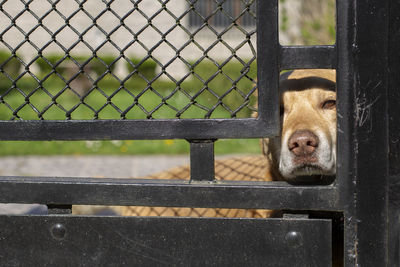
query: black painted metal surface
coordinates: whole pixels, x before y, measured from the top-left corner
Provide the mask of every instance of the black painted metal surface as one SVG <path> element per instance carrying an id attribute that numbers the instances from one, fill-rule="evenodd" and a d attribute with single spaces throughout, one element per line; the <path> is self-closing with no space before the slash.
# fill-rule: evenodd
<path id="1" fill-rule="evenodd" d="M 216 43 L 209 47 L 203 48 L 204 54 L 194 63 L 188 62 L 180 56 L 181 51 L 191 44 L 199 46 L 198 41 L 194 40 L 195 33 L 182 47 L 175 47 L 165 40 L 168 33 L 174 30 L 175 24 L 160 39 L 154 47 L 149 48 L 137 41 L 139 33 L 134 32 L 125 25 L 124 17 L 120 17 L 112 8 L 112 2 L 106 3 L 107 9 L 120 21 L 115 30 L 122 28 L 127 29 L 134 39 L 131 44 L 140 43 L 148 54 L 126 78 L 120 79 L 112 70 L 114 62 L 126 57 L 125 50 L 115 46 L 120 53 L 110 65 L 103 63 L 106 72 L 96 79 L 91 78 L 89 73 L 85 73 L 85 64 L 97 58 L 97 49 L 90 48 L 92 54 L 85 63 L 76 62 L 78 70 L 70 80 L 55 71 L 60 61 L 54 67 L 45 56 L 41 58 L 44 49 L 55 41 L 50 39 L 43 48 L 36 48 L 38 54 L 35 60 L 42 59 L 53 68 L 56 76 L 65 82 L 65 86 L 56 96 L 49 93 L 43 84 L 51 73 L 41 80 L 31 72 L 25 70 L 22 74 L 30 75 L 41 82 L 28 96 L 17 86 L 18 80 L 5 75 L 13 84 L 4 94 L 0 94 L 0 102 L 12 111 L 12 119 L 0 121 L 0 140 L 53 140 L 154 139 L 198 139 L 243 138 L 274 136 L 279 134 L 278 93 L 278 56 L 280 47 L 278 43 L 278 1 L 259 1 L 257 10 L 264 10 L 257 14 L 258 35 L 261 40 L 266 38 L 270 41 L 262 44 L 264 48 L 258 51 L 258 75 L 260 82 L 258 87 L 254 85 L 248 94 L 240 91 L 236 84 L 242 79 L 250 79 L 256 85 L 256 80 L 248 76 L 250 65 L 256 58 L 256 53 L 252 44 L 248 44 L 253 52 L 253 57 L 248 63 L 234 54 L 241 46 L 233 48 L 224 43 L 234 53 L 221 62 L 215 60 L 207 54 L 212 47 L 216 45 L 231 25 L 226 26 L 225 30 L 218 34 Z M 181 109 L 169 105 L 176 113 L 176 118 L 167 119 L 155 119 L 152 114 L 163 106 L 168 105 L 168 101 L 173 95 L 162 97 L 153 84 L 161 75 L 165 75 L 176 84 L 175 92 L 181 92 L 189 98 L 189 104 Z M 218 96 L 208 84 L 219 74 L 224 73 L 224 66 L 233 58 L 238 60 L 243 66 L 240 77 L 230 77 L 225 74 L 224 78 L 230 80 L 232 85 L 227 91 Z M 258 95 L 265 100 L 258 103 L 258 118 L 236 119 L 236 113 L 250 104 L 250 97 L 257 88 Z M 177 53 L 171 61 L 163 65 L 153 57 L 152 51 L 165 42 Z M 98 88 L 98 84 L 106 73 L 111 73 L 120 84 L 120 88 L 110 96 Z M 152 79 L 147 79 L 139 70 L 141 64 L 149 58 L 154 59 L 162 71 Z M 41 90 L 47 92 L 51 98 L 51 103 L 41 112 L 29 100 L 30 95 Z M 176 80 L 165 68 L 178 57 L 189 69 L 182 79 Z M 202 78 L 193 68 L 205 59 L 211 61 L 219 70 L 208 79 Z M 130 93 L 125 83 L 132 75 L 137 75 L 149 84 L 137 95 Z M 140 104 L 140 96 L 150 91 L 160 96 L 160 104 L 150 112 Z M 92 84 L 86 93 L 82 94 L 76 92 L 70 83 L 80 75 L 86 75 Z M 192 75 L 205 85 L 200 91 L 191 96 L 181 85 L 185 80 L 189 80 Z M 129 92 L 132 98 L 132 104 L 125 110 L 112 101 L 112 96 L 120 91 Z M 80 106 L 85 106 L 94 111 L 94 118 L 90 120 L 71 120 L 71 113 Z M 87 104 L 86 98 L 93 92 L 99 91 L 107 100 L 99 111 Z M 207 111 L 204 119 L 180 119 L 181 115 L 193 105 Z M 224 97 L 233 91 L 239 93 L 243 98 L 243 102 L 237 109 L 229 108 L 224 102 Z M 60 96 L 67 91 L 76 95 L 80 100 L 73 108 L 67 109 L 60 104 Z M 198 103 L 197 96 L 206 90 L 218 99 L 217 104 L 208 108 Z M 177 23 L 184 31 L 189 32 L 179 21 L 189 13 L 202 13 L 195 8 L 203 8 L 197 1 L 188 1 L 186 10 L 180 17 L 176 17 Z M 120 115 L 120 120 L 99 120 L 99 112 L 107 106 L 112 106 Z M 60 108 L 68 121 L 45 120 L 44 115 L 50 107 Z M 26 99 L 15 109 L 7 101 L 7 94 L 15 90 Z M 254 10 L 256 5 L 254 1 L 238 3 L 243 13 L 255 20 Z M 226 108 L 231 115 L 231 119 L 210 119 L 213 112 L 219 106 Z M 32 107 L 39 120 L 25 120 L 18 112 L 26 106 Z M 136 107 L 143 111 L 148 119 L 126 119 L 126 113 Z M 236 27 L 247 35 L 243 43 L 250 43 L 250 38 L 256 33 L 255 29 L 248 30 L 235 22 L 235 18 L 228 18 Z M 69 17 L 64 17 L 67 26 L 78 32 L 69 22 L 79 10 L 86 13 L 84 4 L 80 4 L 78 10 Z M 132 9 L 127 13 L 137 12 L 146 17 L 142 11 L 139 3 L 132 3 Z M 155 12 L 154 17 L 164 10 L 174 18 L 174 13 L 166 9 L 166 3 L 162 3 L 161 9 Z M 206 27 L 215 32 L 214 25 L 208 23 L 197 27 L 196 32 Z M 215 9 L 214 13 L 226 6 L 223 1 L 213 5 Z M 155 28 L 152 24 L 152 18 L 148 17 L 148 25 L 144 25 L 140 32 L 148 27 Z M 66 56 L 74 57 L 72 52 L 63 47 Z M 101 29 L 94 18 L 89 15 L 97 29 Z M 23 62 L 28 70 L 33 61 Z M 13 19 L 10 26 L 19 29 Z M 4 14 L 12 19 L 12 16 L 3 10 Z M 84 33 L 80 33 L 80 38 L 85 40 Z M 54 33 L 48 32 L 53 36 L 57 36 L 58 30 Z M 8 29 L 4 29 L 0 34 L 6 34 Z M 111 42 L 109 33 L 106 43 Z M 12 58 L 18 56 L 13 51 Z M 35 13 L 26 8 L 28 13 Z"/>
<path id="2" fill-rule="evenodd" d="M 338 166 L 337 171 L 341 201 L 345 207 L 344 211 L 345 219 L 345 263 L 349 266 L 388 266 L 388 226 L 387 222 L 388 210 L 388 176 L 387 171 L 388 155 L 387 136 L 388 132 L 387 123 L 387 92 L 388 66 L 387 62 L 388 18 L 388 1 L 338 1 L 338 33 L 337 37 L 338 61 L 337 89 L 338 93 Z"/>
<path id="3" fill-rule="evenodd" d="M 335 46 L 326 45 L 324 46 L 304 46 L 306 47 L 298 46 L 287 46 L 281 47 L 280 55 L 281 59 L 280 68 L 284 70 L 297 69 L 314 68 L 335 69 L 337 57 L 336 56 Z"/>
<path id="4" fill-rule="evenodd" d="M 270 125 L 267 120 L 255 119 L 250 118 L 248 119 L 211 119 L 207 120 L 201 119 L 139 120 L 113 120 L 73 121 L 0 121 L 0 140 L 121 140 L 128 140 L 133 139 L 137 140 L 150 139 L 208 139 L 231 138 L 248 138 L 275 135 L 277 135 L 277 130 L 274 125 Z"/>
<path id="5" fill-rule="evenodd" d="M 240 208 L 308 209 L 341 210 L 338 206 L 338 192 L 333 186 L 290 186 L 283 182 L 246 182 L 222 181 L 216 182 L 169 180 L 110 179 L 102 178 L 100 182 L 98 178 L 72 178 L 52 177 L 48 178 L 28 177 L 1 177 L 0 184 L 0 202 L 9 203 L 70 204 L 118 205 L 181 206 Z"/>
<path id="6" fill-rule="evenodd" d="M 331 258 L 331 220 L 285 219 L 204 219 L 182 218 L 137 218 L 49 216 L 0 216 L 0 222 L 2 226 L 0 242 L 0 257 L 3 266 L 229 266 L 313 266 L 317 267 L 330 266 Z M 283 250 L 287 256 L 281 258 Z"/>
<path id="7" fill-rule="evenodd" d="M 215 162 L 214 157 L 214 140 L 190 140 L 190 180 L 197 181 L 213 181 L 215 178 L 215 173 L 214 166 Z"/>
<path id="8" fill-rule="evenodd" d="M 390 1 L 390 13 L 389 52 L 388 56 L 389 64 L 389 84 L 388 101 L 389 123 L 389 164 L 390 162 L 389 169 L 390 175 L 400 175 L 400 117 L 400 92 L 399 88 L 400 82 L 400 74 L 399 76 L 400 69 L 399 65 L 400 59 L 400 51 L 399 47 L 400 41 L 400 1 Z"/>
<path id="9" fill-rule="evenodd" d="M 388 56 L 389 64 L 389 78 L 388 97 L 389 131 L 388 146 L 389 144 L 389 173 L 390 177 L 389 186 L 389 236 L 388 240 L 389 246 L 389 266 L 400 266 L 400 115 L 399 117 L 400 111 L 400 75 L 399 77 L 400 69 L 400 48 L 400 1 L 395 0 L 390 2 L 389 33 L 389 52 Z"/>
<path id="10" fill-rule="evenodd" d="M 400 204 L 399 159 L 399 98 L 400 4 L 399 0 L 337 1 L 337 36 L 335 46 L 283 47 L 278 44 L 278 0 L 257 2 L 257 52 L 259 101 L 257 118 L 235 119 L 177 119 L 58 121 L 0 121 L 0 140 L 79 140 L 122 139 L 163 139 L 176 138 L 192 140 L 192 166 L 191 181 L 128 180 L 80 178 L 62 178 L 0 177 L 0 203 L 39 203 L 49 205 L 51 213 L 68 213 L 71 204 L 174 206 L 179 207 L 254 208 L 287 210 L 293 213 L 312 213 L 325 218 L 338 218 L 334 222 L 344 240 L 334 237 L 340 244 L 332 243 L 330 221 L 296 220 L 252 220 L 109 218 L 92 218 L 68 216 L 18 217 L 4 216 L 0 218 L 2 252 L 12 265 L 27 256 L 17 249 L 22 244 L 32 246 L 29 251 L 45 253 L 37 261 L 53 260 L 62 266 L 64 260 L 76 261 L 82 258 L 82 247 L 90 254 L 97 246 L 99 254 L 91 254 L 94 258 L 85 258 L 91 263 L 106 255 L 110 262 L 129 260 L 133 264 L 149 263 L 158 264 L 169 262 L 186 265 L 223 265 L 229 263 L 234 265 L 307 266 L 329 266 L 331 245 L 342 251 L 334 262 L 348 266 L 399 266 L 399 208 Z M 246 138 L 278 135 L 280 126 L 278 119 L 278 77 L 281 70 L 300 68 L 336 68 L 338 109 L 337 177 L 332 185 L 289 185 L 283 182 L 214 182 L 212 142 L 219 138 Z M 292 227 L 298 227 L 308 235 L 303 235 L 308 250 L 289 249 L 281 235 L 296 241 L 296 234 L 290 233 Z M 107 251 L 113 243 L 116 248 L 111 252 Z M 161 233 L 169 237 L 163 241 Z M 200 248 L 192 240 L 198 240 Z"/>

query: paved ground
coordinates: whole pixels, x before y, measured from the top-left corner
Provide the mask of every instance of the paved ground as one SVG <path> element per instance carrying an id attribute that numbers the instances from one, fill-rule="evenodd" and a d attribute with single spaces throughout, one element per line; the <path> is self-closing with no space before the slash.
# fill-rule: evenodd
<path id="1" fill-rule="evenodd" d="M 38 156 L 28 156 L 24 157 L 0 157 L 0 176 L 31 176 L 88 177 L 132 178 L 138 178 L 167 169 L 174 166 L 189 164 L 189 156 L 54 156 L 50 157 Z M 45 211 L 45 207 L 37 205 L 5 204 L 0 204 L 0 214 L 4 214 L 39 213 Z"/>
<path id="2" fill-rule="evenodd" d="M 0 176 L 42 176 L 87 177 L 133 178 L 138 178 L 167 169 L 174 166 L 188 164 L 189 162 L 189 156 L 54 156 L 50 157 L 42 156 L 27 156 L 25 157 L 0 157 Z"/>

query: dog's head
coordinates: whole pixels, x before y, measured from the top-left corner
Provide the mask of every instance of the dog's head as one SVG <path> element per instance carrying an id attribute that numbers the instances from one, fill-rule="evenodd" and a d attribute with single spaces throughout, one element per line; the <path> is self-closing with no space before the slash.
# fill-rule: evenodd
<path id="1" fill-rule="evenodd" d="M 264 145 L 271 162 L 272 172 L 281 179 L 291 182 L 322 182 L 325 180 L 330 180 L 335 173 L 336 169 L 336 98 L 335 87 L 336 75 L 334 70 L 319 70 L 298 70 L 282 74 L 280 83 L 282 132 L 280 137 L 263 140 Z"/>

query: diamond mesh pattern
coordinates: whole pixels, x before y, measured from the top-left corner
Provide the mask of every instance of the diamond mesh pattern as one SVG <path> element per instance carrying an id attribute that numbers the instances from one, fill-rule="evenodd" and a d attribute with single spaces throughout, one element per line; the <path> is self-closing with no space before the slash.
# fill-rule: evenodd
<path id="1" fill-rule="evenodd" d="M 202 118 L 223 118 L 250 117 L 254 105 L 256 66 L 255 37 L 255 0 L 249 0 L 76 0 L 17 0 L 0 2 L 0 120 L 129 119 Z"/>

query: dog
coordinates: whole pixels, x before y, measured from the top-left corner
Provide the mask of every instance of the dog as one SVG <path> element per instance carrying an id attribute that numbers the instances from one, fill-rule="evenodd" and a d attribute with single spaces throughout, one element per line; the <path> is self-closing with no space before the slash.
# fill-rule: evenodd
<path id="1" fill-rule="evenodd" d="M 282 74 L 280 80 L 280 113 L 282 124 L 281 136 L 262 140 L 263 153 L 268 159 L 272 179 L 279 181 L 283 180 L 292 183 L 331 183 L 336 171 L 336 70 L 314 69 L 298 70 Z"/>

